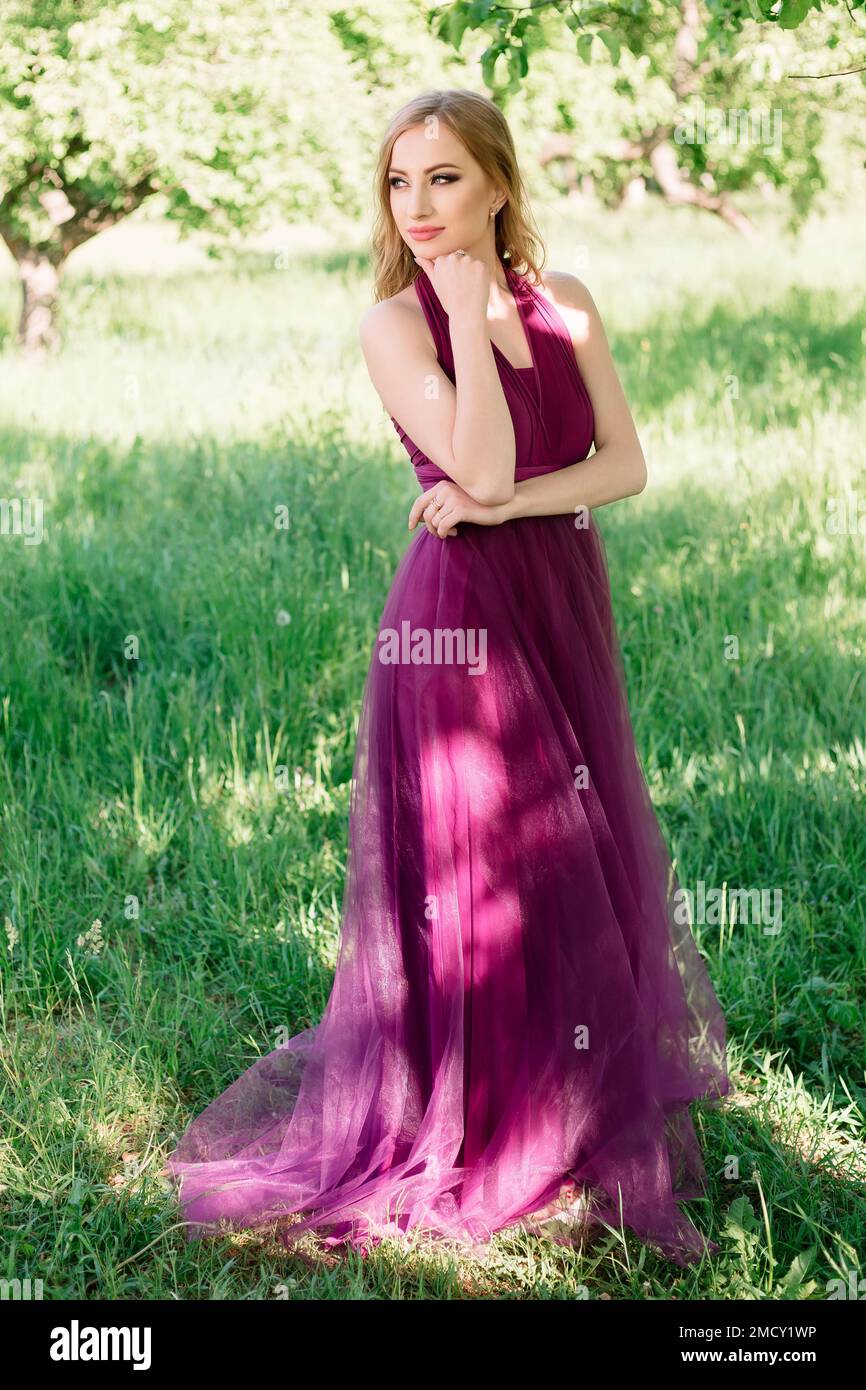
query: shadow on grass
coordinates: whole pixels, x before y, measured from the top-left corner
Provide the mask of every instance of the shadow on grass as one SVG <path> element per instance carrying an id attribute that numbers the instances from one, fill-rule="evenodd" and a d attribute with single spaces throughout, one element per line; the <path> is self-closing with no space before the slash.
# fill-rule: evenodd
<path id="1" fill-rule="evenodd" d="M 613 352 L 640 405 L 642 418 L 663 417 L 673 404 L 693 396 L 708 409 L 736 392 L 735 406 L 742 421 L 762 430 L 769 423 L 793 428 L 808 409 L 858 407 L 863 397 L 864 344 L 862 335 L 863 305 L 851 306 L 850 296 L 789 287 L 778 299 L 754 312 L 746 306 L 720 301 L 707 306 L 704 292 L 683 299 L 656 320 L 632 331 L 611 333 Z"/>

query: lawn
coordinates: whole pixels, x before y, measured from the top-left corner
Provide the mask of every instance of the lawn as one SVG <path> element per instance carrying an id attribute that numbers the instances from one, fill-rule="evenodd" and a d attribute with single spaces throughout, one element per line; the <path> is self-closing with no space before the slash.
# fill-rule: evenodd
<path id="1" fill-rule="evenodd" d="M 382 1244 L 365 1260 L 310 1248 L 289 1255 L 267 1235 L 186 1244 L 161 1167 L 190 1118 L 281 1036 L 315 1024 L 328 997 L 339 929 L 354 732 L 381 607 L 408 536 L 405 517 L 417 489 L 405 454 L 367 379 L 355 329 L 371 292 L 364 247 L 298 238 L 287 256 L 247 246 L 216 263 L 176 246 L 159 223 L 118 229 L 71 264 L 64 297 L 65 350 L 47 365 L 18 361 L 12 341 L 17 290 L 6 265 L 0 288 L 0 496 L 44 499 L 44 539 L 0 534 L 0 984 L 2 1277 L 42 1279 L 45 1299 L 827 1298 L 832 1279 L 862 1276 L 866 1240 L 866 816 L 866 409 L 863 386 L 866 307 L 855 218 L 812 219 L 794 241 L 769 226 L 766 242 L 746 243 L 704 216 L 652 206 L 612 215 L 568 205 L 549 214 L 549 266 L 580 274 L 598 302 L 649 461 L 646 492 L 596 513 L 607 551 L 638 748 L 682 885 L 781 893 L 781 930 L 723 916 L 693 925 L 728 1020 L 732 1095 L 718 1108 L 693 1107 L 712 1186 L 689 1213 L 724 1249 L 714 1263 L 684 1272 L 616 1232 L 583 1254 L 525 1235 L 498 1235 L 487 1262 Z"/>

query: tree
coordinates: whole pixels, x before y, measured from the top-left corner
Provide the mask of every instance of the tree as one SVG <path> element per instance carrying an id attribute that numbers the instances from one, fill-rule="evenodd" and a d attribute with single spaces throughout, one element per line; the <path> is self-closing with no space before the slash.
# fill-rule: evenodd
<path id="1" fill-rule="evenodd" d="M 291 186 L 286 170 L 310 144 L 309 113 L 322 97 L 321 62 L 304 62 L 310 45 L 315 53 L 326 43 L 327 19 L 321 27 L 316 0 L 151 0 L 6 0 L 0 19 L 0 234 L 18 265 L 23 290 L 18 340 L 27 351 L 40 353 L 58 346 L 57 306 L 62 268 L 75 248 L 132 213 L 156 192 L 164 197 L 167 215 L 187 231 L 203 228 L 216 237 L 251 228 L 279 213 L 320 213 L 323 189 L 339 204 L 340 178 Z M 338 40 L 327 52 L 337 90 L 344 76 Z M 343 146 L 363 163 L 352 126 L 342 133 Z"/>
<path id="2" fill-rule="evenodd" d="M 794 222 L 804 215 L 825 179 L 817 151 L 827 91 L 813 77 L 848 77 L 861 84 L 860 115 L 866 66 L 854 60 L 831 74 L 820 68 L 844 42 L 866 52 L 866 0 L 822 0 L 804 0 L 623 0 L 526 0 L 499 4 L 492 0 L 452 0 L 429 14 L 430 27 L 443 42 L 460 50 L 467 35 L 477 30 L 486 45 L 478 58 L 483 79 L 496 100 L 505 105 L 526 83 L 532 59 L 549 48 L 570 48 L 585 65 L 600 58 L 617 70 L 617 79 L 608 85 L 611 107 L 619 96 L 619 130 L 615 139 L 608 128 L 603 159 L 592 151 L 593 173 L 620 196 L 635 172 L 646 172 L 667 200 L 710 211 L 741 232 L 752 235 L 755 229 L 732 195 L 758 180 L 791 189 Z M 777 115 L 785 121 L 786 140 L 741 139 L 742 128 Z M 568 130 L 577 124 L 567 112 L 563 115 L 564 132 L 547 144 L 559 161 L 570 159 L 572 180 L 579 178 L 578 163 L 568 144 Z M 696 114 L 708 109 L 726 125 L 715 145 L 694 133 Z M 807 74 L 787 72 L 783 63 L 808 56 L 820 65 Z M 811 47 L 792 35 L 809 22 Z M 770 46 L 781 63 L 766 60 Z"/>
<path id="3" fill-rule="evenodd" d="M 472 86 L 481 73 L 501 104 L 518 88 L 526 97 L 510 118 L 520 144 L 540 156 L 527 162 L 528 182 L 541 197 L 556 185 L 556 160 L 543 167 L 538 128 L 554 140 L 566 135 L 576 163 L 614 205 L 636 172 L 648 174 L 663 190 L 745 226 L 733 195 L 759 180 L 790 189 L 801 213 L 824 178 L 813 129 L 828 98 L 829 83 L 780 81 L 776 60 L 781 52 L 819 75 L 837 52 L 839 69 L 854 66 L 837 14 L 849 27 L 863 15 L 865 0 L 826 0 L 822 16 L 804 0 L 728 0 L 634 0 L 533 0 L 529 3 L 464 0 L 428 12 L 418 0 L 20 0 L 5 0 L 0 13 L 0 233 L 18 265 L 23 291 L 18 340 L 28 351 L 41 352 L 58 345 L 58 299 L 63 269 L 75 249 L 158 195 L 162 209 L 184 234 L 206 231 L 212 252 L 233 235 L 284 219 L 345 226 L 351 236 L 369 211 L 371 157 L 391 113 L 413 92 L 440 86 Z M 731 144 L 718 148 L 676 138 L 694 100 L 751 106 L 770 97 L 785 106 L 786 138 L 782 150 Z M 858 139 L 853 103 L 834 147 Z M 574 82 L 574 50 L 587 64 L 584 83 Z M 819 40 L 812 53 L 798 35 L 817 26 Z M 771 35 L 772 44 L 754 43 L 753 33 Z M 474 32 L 480 53 L 466 56 Z M 858 75 L 838 82 L 859 85 Z"/>

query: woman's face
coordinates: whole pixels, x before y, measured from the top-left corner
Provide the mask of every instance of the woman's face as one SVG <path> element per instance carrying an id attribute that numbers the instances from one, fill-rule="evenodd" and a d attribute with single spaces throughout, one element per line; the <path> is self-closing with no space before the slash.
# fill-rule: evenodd
<path id="1" fill-rule="evenodd" d="M 460 249 L 469 250 L 494 230 L 494 222 L 490 215 L 491 208 L 498 208 L 501 201 L 494 186 L 451 129 L 439 118 L 431 117 L 428 122 L 405 131 L 395 141 L 389 166 L 390 206 L 399 233 L 413 254 L 433 259 Z M 420 229 L 429 229 L 429 234 L 422 235 Z"/>

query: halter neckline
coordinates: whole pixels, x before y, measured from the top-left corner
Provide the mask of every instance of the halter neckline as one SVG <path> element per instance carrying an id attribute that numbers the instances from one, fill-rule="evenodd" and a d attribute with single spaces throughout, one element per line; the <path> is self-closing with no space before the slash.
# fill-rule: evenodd
<path id="1" fill-rule="evenodd" d="M 537 361 L 532 339 L 532 330 L 529 323 L 526 292 L 531 290 L 527 283 L 509 266 L 504 262 L 500 261 L 506 277 L 507 287 L 511 290 L 532 363 L 527 366 L 516 366 L 497 345 L 490 339 L 492 349 L 495 355 L 515 374 L 533 374 L 537 376 Z M 424 271 L 420 271 L 414 282 L 417 295 L 419 280 L 426 279 L 426 286 L 446 320 L 449 316 L 436 292 L 431 279 Z M 538 380 L 533 383 L 538 394 Z"/>
<path id="2" fill-rule="evenodd" d="M 531 287 L 509 266 L 501 261 L 513 296 L 531 360 L 531 365 L 527 367 L 516 367 L 491 340 L 493 350 L 517 377 L 524 374 L 521 378 L 525 387 L 533 398 L 540 418 L 542 414 L 541 393 L 541 384 L 538 376 L 536 352 L 533 342 L 533 332 L 529 318 L 529 306 L 532 302 Z"/>

